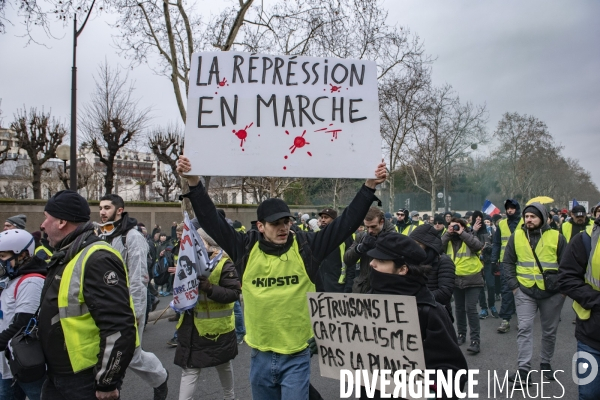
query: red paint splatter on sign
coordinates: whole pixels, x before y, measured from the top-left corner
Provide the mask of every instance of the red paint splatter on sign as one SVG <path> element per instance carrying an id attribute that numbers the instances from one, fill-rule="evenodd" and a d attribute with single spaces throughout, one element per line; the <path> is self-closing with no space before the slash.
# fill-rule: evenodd
<path id="1" fill-rule="evenodd" d="M 226 78 L 223 78 L 221 82 L 218 83 L 219 86 L 223 87 L 225 86 L 227 82 Z"/>
<path id="2" fill-rule="evenodd" d="M 342 88 L 341 86 L 337 86 L 330 84 L 329 83 L 330 87 L 330 93 L 339 92 Z"/>
<path id="3" fill-rule="evenodd" d="M 242 146 L 242 151 L 244 151 L 243 146 L 243 145 L 246 140 L 248 135 L 247 130 L 248 129 L 253 125 L 253 122 L 252 122 L 243 129 L 237 130 L 239 131 L 233 130 L 232 132 L 241 140 L 240 145 L 241 148 Z"/>
<path id="4" fill-rule="evenodd" d="M 304 137 L 305 133 L 306 135 L 306 130 L 304 130 L 301 136 L 298 136 L 294 138 L 294 144 L 290 147 L 291 153 L 292 154 L 294 153 L 297 148 L 301 148 L 309 144 Z"/>

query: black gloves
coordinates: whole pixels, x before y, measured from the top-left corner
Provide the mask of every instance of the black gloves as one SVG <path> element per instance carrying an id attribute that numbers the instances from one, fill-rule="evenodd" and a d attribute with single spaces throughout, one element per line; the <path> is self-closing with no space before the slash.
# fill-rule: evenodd
<path id="1" fill-rule="evenodd" d="M 205 292 L 208 296 L 212 295 L 212 285 L 209 281 L 207 277 L 202 276 L 200 277 L 199 278 L 199 289 Z"/>
<path id="2" fill-rule="evenodd" d="M 360 254 L 364 254 L 375 247 L 375 243 L 377 239 L 376 237 L 370 235 L 366 235 L 363 239 L 360 244 L 358 244 L 356 248 L 356 252 Z"/>
<path id="3" fill-rule="evenodd" d="M 310 351 L 311 355 L 311 358 L 313 354 L 314 355 L 318 354 L 318 351 L 316 342 L 313 336 L 307 342 L 309 346 L 308 347 Z"/>
<path id="4" fill-rule="evenodd" d="M 498 263 L 491 263 L 492 272 L 495 273 L 500 272 L 500 264 Z"/>

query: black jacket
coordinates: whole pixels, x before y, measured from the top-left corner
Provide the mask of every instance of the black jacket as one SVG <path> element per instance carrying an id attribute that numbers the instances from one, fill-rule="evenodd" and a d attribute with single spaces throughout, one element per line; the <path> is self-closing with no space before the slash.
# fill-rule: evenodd
<path id="1" fill-rule="evenodd" d="M 502 266 L 504 269 L 507 285 L 511 291 L 519 288 L 524 294 L 537 299 L 542 299 L 550 297 L 556 293 L 539 289 L 537 285 L 527 288 L 519 284 L 516 274 L 516 270 L 517 258 L 514 241 L 514 232 L 509 239 L 505 251 Z M 542 228 L 528 231 L 525 224 L 521 227 L 526 233 L 531 247 L 535 249 L 543 233 L 551 229 L 547 223 L 547 212 L 545 207 L 537 207 L 543 217 L 543 223 Z M 563 235 L 559 233 L 557 248 L 557 259 L 560 264 L 567 243 Z"/>
<path id="2" fill-rule="evenodd" d="M 342 264 L 342 255 L 339 248 L 337 248 L 328 255 L 322 262 L 317 276 L 316 287 L 317 292 L 351 293 L 356 270 L 355 263 L 346 267 L 346 282 L 343 284 L 338 283 L 341 274 Z M 353 241 L 351 236 L 344 241 L 347 249 L 351 246 Z"/>
<path id="3" fill-rule="evenodd" d="M 177 331 L 178 335 L 178 345 L 176 351 L 174 363 L 182 368 L 203 368 L 216 366 L 224 363 L 236 357 L 238 350 L 235 329 L 227 333 L 219 335 L 216 339 L 200 336 L 194 324 L 193 310 L 183 312 L 183 321 Z M 241 292 L 241 286 L 233 262 L 228 260 L 223 266 L 219 285 L 212 285 L 212 292 L 206 296 L 215 302 L 224 303 L 231 303 L 237 301 Z"/>
<path id="4" fill-rule="evenodd" d="M 355 265 L 360 262 L 360 270 L 357 277 L 355 275 L 352 291 L 354 293 L 368 293 L 371 287 L 369 279 L 371 268 L 369 264 L 373 259 L 365 254 L 359 254 L 356 250 L 357 247 L 368 234 L 366 233 L 356 237 L 356 239 L 350 248 L 346 250 L 344 257 L 344 263 L 347 265 Z M 395 226 L 387 220 L 385 220 L 382 230 L 379 235 L 391 232 L 395 232 Z"/>
<path id="5" fill-rule="evenodd" d="M 111 391 L 121 386 L 126 369 L 133 356 L 136 340 L 135 317 L 130 305 L 130 296 L 126 281 L 125 267 L 122 261 L 111 252 L 100 250 L 93 253 L 87 260 L 83 280 L 83 297 L 91 315 L 99 330 L 100 350 L 98 354 L 98 362 L 94 368 L 95 386 L 98 391 Z M 41 299 L 41 308 L 39 316 L 39 331 L 49 373 L 59 375 L 72 375 L 73 371 L 65 345 L 65 340 L 61 324 L 52 321 L 58 314 L 58 295 L 61 276 L 68 262 L 86 246 L 101 239 L 93 235 L 93 225 L 89 223 L 80 226 L 60 243 L 49 264 L 47 278 L 44 285 L 45 296 Z M 112 281 L 110 285 L 105 282 L 104 276 L 113 271 L 117 278 L 116 283 Z M 112 342 L 108 347 L 107 340 Z M 117 339 L 112 341 L 117 334 Z"/>
<path id="6" fill-rule="evenodd" d="M 353 200 L 344 211 L 341 216 L 337 218 L 326 227 L 318 232 L 308 232 L 296 230 L 294 234 L 290 233 L 287 243 L 283 245 L 275 245 L 263 239 L 263 235 L 259 231 L 251 230 L 245 233 L 237 232 L 217 211 L 215 206 L 202 183 L 197 186 L 190 188 L 190 192 L 182 196 L 189 198 L 195 213 L 202 227 L 211 238 L 231 257 L 240 278 L 242 279 L 251 250 L 256 243 L 264 253 L 271 255 L 281 255 L 287 252 L 293 243 L 294 235 L 297 239 L 300 255 L 303 260 L 306 271 L 312 282 L 316 282 L 316 276 L 320 265 L 324 258 L 337 249 L 342 242 L 358 229 L 372 202 L 377 200 L 373 190 L 363 185 Z"/>
<path id="7" fill-rule="evenodd" d="M 490 262 L 495 263 L 501 263 L 500 256 L 501 248 L 502 244 L 501 237 L 502 237 L 499 225 L 493 235 L 492 242 L 492 247 L 491 258 Z M 513 233 L 521 219 L 521 211 L 519 203 L 516 200 L 510 199 L 506 201 L 509 202 L 516 207 L 515 213 L 511 216 L 507 216 L 507 222 L 511 233 Z"/>
<path id="8" fill-rule="evenodd" d="M 415 296 L 417 304 L 422 342 L 426 368 L 440 370 L 446 373 L 450 370 L 455 371 L 462 369 L 469 369 L 466 360 L 458 344 L 456 332 L 448 314 L 444 307 L 435 300 L 433 295 L 425 285 L 425 278 L 408 275 L 399 275 L 382 273 L 372 269 L 371 274 L 371 285 L 373 294 L 385 294 Z"/>
<path id="9" fill-rule="evenodd" d="M 584 277 L 587 270 L 592 241 L 585 231 L 574 236 L 567 246 L 560 262 L 559 273 L 559 281 L 561 292 L 576 301 L 584 308 L 591 310 L 591 315 L 589 319 L 583 321 L 577 317 L 575 335 L 576 339 L 593 348 L 600 351 L 600 338 L 598 334 L 600 331 L 600 292 L 593 289 L 589 284 L 585 283 Z M 600 218 L 595 223 L 595 229 L 600 229 Z M 588 249 L 583 241 L 588 241 Z"/>
<path id="10" fill-rule="evenodd" d="M 35 314 L 23 313 L 15 314 L 15 315 L 10 325 L 4 331 L 0 332 L 0 351 L 5 349 L 9 341 L 21 328 L 26 326 L 34 315 Z M 38 274 L 46 276 L 48 264 L 43 260 L 35 256 L 33 256 L 17 269 L 15 274 L 12 280 L 18 280 L 23 276 L 29 274 Z"/>

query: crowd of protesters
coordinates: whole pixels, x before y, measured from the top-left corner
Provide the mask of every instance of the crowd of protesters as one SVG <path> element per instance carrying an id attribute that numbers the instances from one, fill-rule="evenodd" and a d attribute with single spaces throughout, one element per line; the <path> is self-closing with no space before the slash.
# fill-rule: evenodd
<path id="1" fill-rule="evenodd" d="M 513 316 L 518 321 L 516 345 L 518 352 L 515 368 L 507 379 L 522 385 L 531 385 L 534 322 L 538 311 L 542 334 L 539 366 L 545 380 L 554 380 L 553 359 L 560 316 L 566 295 L 574 300 L 577 348 L 600 360 L 600 256 L 595 252 L 600 239 L 600 203 L 588 213 L 578 204 L 568 212 L 533 202 L 523 207 L 514 199 L 505 200 L 504 209 L 489 216 L 477 210 L 464 213 L 451 212 L 429 215 L 400 208 L 393 215 L 374 206 L 376 185 L 385 181 L 387 174 L 383 162 L 340 216 L 334 208 L 325 208 L 316 213 L 293 213 L 281 199 L 268 199 L 257 207 L 257 217 L 249 229 L 216 208 L 198 177 L 188 176 L 190 191 L 182 196 L 190 200 L 196 217 L 192 222 L 210 255 L 223 251 L 225 256 L 209 278 L 199 277 L 199 296 L 203 299 L 193 309 L 169 318 L 178 322 L 169 345 L 177 348 L 173 362 L 182 368 L 178 399 L 193 399 L 202 368 L 216 367 L 225 399 L 235 399 L 232 361 L 243 343 L 251 347 L 250 385 L 254 399 L 321 399 L 320 395 L 310 383 L 310 356 L 316 352 L 306 301 L 307 291 L 415 296 L 417 304 L 426 368 L 445 371 L 469 368 L 460 346 L 473 356 L 482 353 L 480 319 L 498 318 L 498 334 L 509 333 Z M 4 355 L 0 361 L 0 399 L 118 399 L 125 372 L 131 369 L 152 389 L 155 400 L 167 399 L 169 376 L 160 359 L 140 347 L 149 312 L 154 311 L 163 297 L 171 297 L 184 225 L 175 221 L 166 231 L 156 224 L 151 231 L 126 212 L 124 200 L 115 194 L 102 197 L 96 223 L 86 200 L 75 192 L 66 190 L 55 194 L 45 206 L 45 221 L 29 234 L 26 214 L 7 217 L 0 238 L 0 351 L 8 348 L 9 341 L 34 321 L 48 372 L 33 380 L 20 378 Z M 282 272 L 299 277 L 294 289 L 284 285 L 265 289 L 253 284 L 257 277 L 275 277 Z M 600 380 L 579 386 L 580 399 L 600 398 Z M 190 159 L 180 157 L 178 172 L 183 175 L 191 169 Z M 219 304 L 217 313 L 209 304 Z"/>

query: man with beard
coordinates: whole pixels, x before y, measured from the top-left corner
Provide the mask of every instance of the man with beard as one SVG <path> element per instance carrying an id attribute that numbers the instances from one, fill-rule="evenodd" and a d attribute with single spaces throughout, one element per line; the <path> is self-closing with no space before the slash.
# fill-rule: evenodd
<path id="1" fill-rule="evenodd" d="M 593 226 L 594 221 L 587 217 L 585 207 L 581 205 L 576 205 L 578 206 L 573 207 L 570 213 L 571 217 L 571 221 L 566 221 L 560 226 L 560 231 L 566 239 L 567 243 L 577 234 L 585 230 L 587 226 Z"/>
<path id="2" fill-rule="evenodd" d="M 100 199 L 100 237 L 105 240 L 120 253 L 127 267 L 131 295 L 133 302 L 138 329 L 138 336 L 141 345 L 144 328 L 147 298 L 148 273 L 147 268 L 148 246 L 147 241 L 137 229 L 137 220 L 129 216 L 124 210 L 124 201 L 120 196 L 113 194 L 107 194 Z M 152 353 L 143 351 L 140 344 L 136 349 L 128 368 L 132 370 L 154 389 L 154 400 L 166 400 L 168 390 L 167 386 L 168 374 L 158 358 Z"/>
<path id="3" fill-rule="evenodd" d="M 437 214 L 434 218 L 432 226 L 434 227 L 437 233 L 437 235 L 441 240 L 441 238 L 446 231 L 445 219 L 444 218 L 441 214 Z M 441 242 L 440 245 L 441 247 Z"/>
<path id="4" fill-rule="evenodd" d="M 346 249 L 350 248 L 353 242 L 352 236 L 349 236 L 339 247 L 328 255 L 321 263 L 319 270 L 318 279 L 316 283 L 316 290 L 319 292 L 351 293 L 356 269 L 354 264 L 347 266 L 343 263 L 343 259 Z M 337 218 L 337 211 L 330 208 L 325 208 L 318 213 L 319 219 L 319 228 L 322 230 Z"/>
<path id="5" fill-rule="evenodd" d="M 347 265 L 356 265 L 358 262 L 360 268 L 358 276 L 355 277 L 352 289 L 352 293 L 367 293 L 371 290 L 370 281 L 370 266 L 371 258 L 365 253 L 374 248 L 376 239 L 379 235 L 395 231 L 395 226 L 385 220 L 383 211 L 376 207 L 370 207 L 364 218 L 364 224 L 366 233 L 355 240 L 351 247 L 347 250 L 344 256 L 344 263 Z M 404 212 L 406 210 L 399 210 Z"/>
<path id="6" fill-rule="evenodd" d="M 395 230 L 399 233 L 403 232 L 405 228 L 411 224 L 411 222 L 409 216 L 409 210 L 399 209 L 396 213 L 397 220 L 395 226 L 396 226 Z"/>
<path id="7" fill-rule="evenodd" d="M 491 263 L 493 272 L 500 270 L 501 274 L 502 290 L 502 295 L 501 306 L 498 317 L 502 318 L 502 323 L 497 329 L 497 333 L 507 333 L 510 329 L 510 320 L 515 311 L 515 306 L 514 297 L 512 291 L 507 287 L 505 274 L 503 268 L 499 268 L 500 264 L 503 260 L 506 245 L 511 235 L 517 227 L 521 226 L 522 222 L 519 203 L 513 199 L 507 199 L 504 205 L 506 212 L 507 218 L 499 221 L 492 240 L 492 246 Z"/>
<path id="8" fill-rule="evenodd" d="M 517 345 L 518 349 L 518 370 L 507 378 L 511 381 L 531 382 L 527 376 L 531 368 L 531 361 L 533 354 L 533 327 L 536 314 L 539 308 L 542 331 L 540 362 L 540 369 L 545 379 L 555 380 L 550 363 L 554 353 L 556 334 L 565 297 L 557 291 L 552 291 L 546 288 L 542 271 L 558 271 L 558 267 L 566 246 L 566 239 L 547 225 L 547 210 L 542 204 L 535 202 L 525 207 L 523 212 L 524 224 L 511 235 L 506 246 L 503 262 L 507 285 L 514 295 L 518 321 Z"/>
<path id="9" fill-rule="evenodd" d="M 94 235 L 94 226 L 90 221 L 90 209 L 86 200 L 75 191 L 66 190 L 57 192 L 47 203 L 44 211 L 45 219 L 41 226 L 48 235 L 50 245 L 56 249 L 49 265 L 40 303 L 38 333 L 49 373 L 42 389 L 42 398 L 46 400 L 81 399 L 118 400 L 125 372 L 139 343 L 137 339 L 135 318 L 125 263 L 117 251 Z"/>

